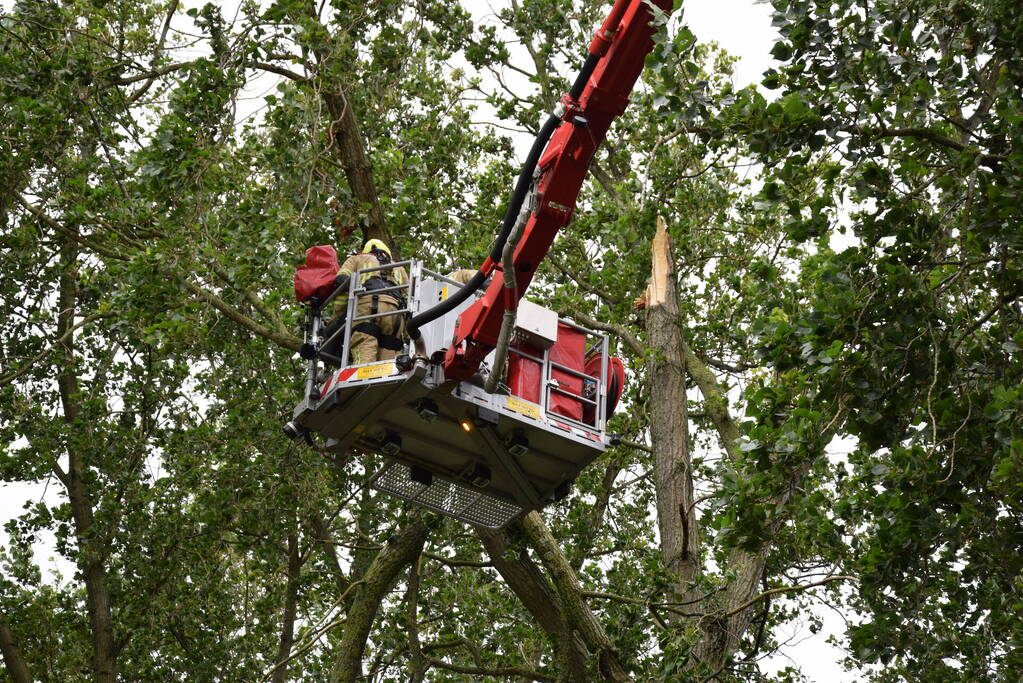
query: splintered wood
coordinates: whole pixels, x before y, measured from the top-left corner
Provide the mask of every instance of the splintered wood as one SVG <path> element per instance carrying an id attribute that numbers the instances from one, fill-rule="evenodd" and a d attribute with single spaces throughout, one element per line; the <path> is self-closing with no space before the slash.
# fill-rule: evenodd
<path id="1" fill-rule="evenodd" d="M 652 261 L 651 276 L 644 294 L 634 301 L 634 310 L 640 310 L 656 306 L 661 306 L 666 303 L 668 294 L 672 290 L 670 286 L 670 277 L 673 272 L 673 262 L 671 256 L 672 247 L 670 238 L 666 230 L 665 219 L 658 215 L 656 223 L 656 231 L 652 243 Z"/>

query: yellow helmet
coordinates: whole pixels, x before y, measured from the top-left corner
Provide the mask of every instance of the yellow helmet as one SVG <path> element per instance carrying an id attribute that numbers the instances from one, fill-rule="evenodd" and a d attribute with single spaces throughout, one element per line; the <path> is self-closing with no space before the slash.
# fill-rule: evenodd
<path id="1" fill-rule="evenodd" d="M 388 258 L 392 258 L 391 250 L 382 240 L 376 239 L 371 239 L 366 242 L 362 253 L 370 253 L 374 251 L 382 251 L 387 254 Z"/>

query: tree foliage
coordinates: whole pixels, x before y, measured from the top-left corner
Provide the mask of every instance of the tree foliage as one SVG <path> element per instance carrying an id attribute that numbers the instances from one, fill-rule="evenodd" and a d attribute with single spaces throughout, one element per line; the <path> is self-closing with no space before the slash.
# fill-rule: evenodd
<path id="1" fill-rule="evenodd" d="M 795 680 L 794 668 L 768 675 L 762 658 L 782 647 L 783 627 L 821 621 L 811 607 L 823 599 L 849 617 L 846 664 L 879 679 L 1013 680 L 1022 669 L 1023 411 L 1020 204 L 1023 122 L 1020 10 L 1014 0 L 857 3 L 774 0 L 775 64 L 758 86 L 734 87 L 729 56 L 696 40 L 679 15 L 665 22 L 632 103 L 596 157 L 572 224 L 558 239 L 530 291 L 570 318 L 607 331 L 631 370 L 626 399 L 611 427 L 626 439 L 580 475 L 571 497 L 498 532 L 482 532 L 398 503 L 367 488 L 376 456 L 329 460 L 280 438 L 302 382 L 290 274 L 307 246 L 379 237 L 439 268 L 476 265 L 486 255 L 515 171 L 512 130 L 530 133 L 571 81 L 583 47 L 607 8 L 595 0 L 514 0 L 481 23 L 465 2 L 242 2 L 233 16 L 215 4 L 19 1 L 0 17 L 0 256 L 5 277 L 0 282 L 0 474 L 6 483 L 30 482 L 59 492 L 34 499 L 5 527 L 10 543 L 0 551 L 0 643 L 10 680 L 540 680 Z M 669 303 L 633 310 L 648 284 L 656 216 L 663 216 L 672 242 Z M 46 576 L 32 551 L 51 541 L 66 576 Z"/>

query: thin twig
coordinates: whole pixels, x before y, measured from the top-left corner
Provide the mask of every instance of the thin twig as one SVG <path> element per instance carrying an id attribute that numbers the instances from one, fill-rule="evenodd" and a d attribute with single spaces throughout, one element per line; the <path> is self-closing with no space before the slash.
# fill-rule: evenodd
<path id="1" fill-rule="evenodd" d="M 823 578 L 819 581 L 801 585 L 777 587 L 763 592 L 747 601 L 723 614 L 721 618 L 728 618 L 746 609 L 761 600 L 775 594 L 781 593 L 798 592 L 821 586 L 825 584 L 840 580 L 859 581 L 858 577 L 843 575 L 837 575 Z"/>
<path id="2" fill-rule="evenodd" d="M 0 387 L 12 382 L 20 377 L 30 370 L 33 365 L 43 359 L 57 347 L 63 343 L 78 329 L 97 320 L 113 316 L 113 312 L 103 312 L 86 317 L 76 324 L 72 326 L 59 338 L 55 340 L 47 347 L 16 370 L 4 376 L 0 377 Z"/>

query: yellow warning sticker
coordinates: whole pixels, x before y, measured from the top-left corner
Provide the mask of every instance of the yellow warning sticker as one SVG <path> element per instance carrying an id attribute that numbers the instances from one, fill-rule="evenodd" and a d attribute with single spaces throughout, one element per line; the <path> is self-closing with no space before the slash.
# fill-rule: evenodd
<path id="1" fill-rule="evenodd" d="M 393 374 L 395 371 L 395 365 L 390 362 L 360 367 L 357 372 L 357 379 L 369 379 L 383 377 Z"/>
<path id="2" fill-rule="evenodd" d="M 448 288 L 449 287 L 445 286 L 441 288 L 439 296 L 439 300 L 442 301 L 446 300 L 448 297 Z"/>
<path id="3" fill-rule="evenodd" d="M 506 405 L 508 409 L 538 420 L 540 419 L 540 408 L 536 405 L 513 396 L 508 396 Z"/>

